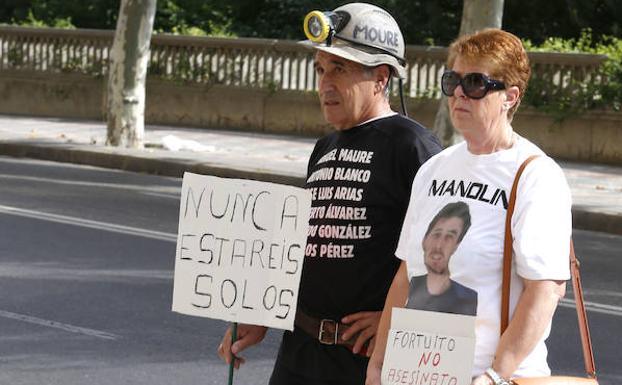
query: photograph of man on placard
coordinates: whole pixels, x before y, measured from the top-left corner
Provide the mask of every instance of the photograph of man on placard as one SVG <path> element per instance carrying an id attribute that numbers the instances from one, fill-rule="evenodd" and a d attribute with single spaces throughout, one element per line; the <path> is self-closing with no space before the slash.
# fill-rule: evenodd
<path id="1" fill-rule="evenodd" d="M 477 292 L 451 279 L 449 268 L 449 261 L 467 232 L 471 224 L 471 218 L 468 205 L 463 202 L 454 202 L 448 204 L 441 209 L 431 221 L 422 242 L 424 258 L 427 274 L 412 277 L 410 281 L 407 308 L 448 313 L 476 316 L 477 308 Z"/>

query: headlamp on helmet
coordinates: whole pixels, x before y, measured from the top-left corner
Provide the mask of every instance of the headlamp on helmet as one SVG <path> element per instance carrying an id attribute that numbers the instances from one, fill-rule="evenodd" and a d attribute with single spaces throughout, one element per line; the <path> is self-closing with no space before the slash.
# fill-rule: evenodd
<path id="1" fill-rule="evenodd" d="M 395 57 L 400 65 L 404 64 L 403 54 L 404 46 L 399 28 L 392 17 L 382 9 L 368 4 L 358 3 L 352 3 L 340 7 L 333 11 L 321 11 L 315 10 L 310 12 L 305 16 L 303 24 L 304 33 L 309 41 L 316 44 L 331 47 L 337 39 L 350 45 L 361 51 L 367 52 L 371 54 L 385 54 Z"/>
<path id="2" fill-rule="evenodd" d="M 304 19 L 304 32 L 307 38 L 311 41 L 318 44 L 326 42 L 328 46 L 331 44 L 332 38 L 341 28 L 345 24 L 344 22 L 347 15 L 342 13 L 326 11 L 319 11 L 315 10 L 307 14 Z"/>

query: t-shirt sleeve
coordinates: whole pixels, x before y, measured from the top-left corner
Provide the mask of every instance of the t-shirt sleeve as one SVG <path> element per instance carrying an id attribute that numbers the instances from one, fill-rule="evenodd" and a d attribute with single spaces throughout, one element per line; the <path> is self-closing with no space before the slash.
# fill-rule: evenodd
<path id="1" fill-rule="evenodd" d="M 515 209 L 512 220 L 513 244 L 517 274 L 525 279 L 536 280 L 566 280 L 570 278 L 569 265 L 569 250 L 572 227 L 571 208 L 571 195 L 570 190 L 562 170 L 553 160 L 547 157 L 540 157 L 527 166 L 519 182 Z"/>
<path id="2" fill-rule="evenodd" d="M 417 144 L 417 152 L 419 156 L 419 162 L 422 164 L 426 162 L 429 159 L 443 150 L 443 148 L 439 140 L 435 134 L 428 130 L 427 130 L 425 135 L 420 135 L 419 140 Z"/>
<path id="3" fill-rule="evenodd" d="M 413 138 L 403 138 L 404 140 L 399 141 L 398 146 L 399 161 L 400 165 L 401 180 L 408 184 L 404 186 L 406 188 L 407 194 L 410 193 L 411 185 L 415 175 L 424 163 L 433 156 L 442 150 L 440 143 L 434 134 L 421 126 Z"/>
<path id="4" fill-rule="evenodd" d="M 407 262 L 411 258 L 413 257 L 409 251 L 414 249 L 414 233 L 413 228 L 418 218 L 417 219 L 418 209 L 416 211 L 418 191 L 420 191 L 422 183 L 426 180 L 427 170 L 429 165 L 423 165 L 415 177 L 413 183 L 408 206 L 403 223 L 397 248 L 395 254 L 398 258 Z"/>
<path id="5" fill-rule="evenodd" d="M 312 169 L 315 165 L 318 159 L 319 153 L 321 149 L 325 146 L 326 137 L 325 137 L 318 139 L 315 144 L 312 152 L 309 158 L 307 165 L 307 178 L 309 178 Z"/>

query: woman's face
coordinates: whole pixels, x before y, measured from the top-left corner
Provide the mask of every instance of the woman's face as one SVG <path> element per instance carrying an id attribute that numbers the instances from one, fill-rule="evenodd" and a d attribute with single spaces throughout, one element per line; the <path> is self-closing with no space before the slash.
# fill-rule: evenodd
<path id="1" fill-rule="evenodd" d="M 504 124 L 507 119 L 507 109 L 504 109 L 504 102 L 506 102 L 506 96 L 505 91 L 489 91 L 486 96 L 480 99 L 471 99 L 465 95 L 462 86 L 458 85 L 454 92 L 453 96 L 448 97 L 448 101 L 451 120 L 455 128 L 464 136 L 467 141 L 471 138 L 491 137 L 495 135 L 504 128 Z M 489 69 L 484 65 L 472 63 L 464 60 L 459 56 L 455 61 L 452 70 L 462 76 L 469 73 L 482 73 L 490 77 Z"/>

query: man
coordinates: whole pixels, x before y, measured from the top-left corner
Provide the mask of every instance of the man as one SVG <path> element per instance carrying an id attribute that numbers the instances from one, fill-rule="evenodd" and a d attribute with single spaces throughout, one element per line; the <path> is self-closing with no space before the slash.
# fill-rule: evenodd
<path id="1" fill-rule="evenodd" d="M 477 292 L 451 279 L 449 269 L 449 259 L 455 252 L 471 224 L 471 219 L 468 205 L 463 202 L 455 202 L 445 205 L 432 220 L 425 234 L 422 244 L 424 255 L 424 261 L 428 274 L 414 277 L 410 280 L 409 295 L 406 308 L 476 316 L 477 306 Z"/>
<path id="2" fill-rule="evenodd" d="M 408 204 L 412 180 L 421 164 L 441 149 L 437 138 L 419 124 L 392 111 L 388 99 L 388 85 L 391 76 L 404 77 L 406 72 L 403 66 L 404 43 L 399 28 L 391 16 L 380 8 L 367 4 L 353 3 L 337 8 L 330 16 L 333 23 L 326 43 L 303 42 L 316 50 L 315 67 L 318 78 L 320 104 L 325 119 L 335 127 L 336 131 L 318 140 L 309 160 L 307 186 L 312 195 L 312 208 L 294 332 L 285 331 L 270 384 L 363 384 L 368 360 L 386 295 L 399 264 L 394 255 L 402 223 Z M 219 355 L 227 362 L 245 348 L 262 341 L 267 328 L 240 324 L 237 342 L 231 345 L 228 330 L 219 349 Z M 235 367 L 244 362 L 243 358 L 236 357 Z"/>

